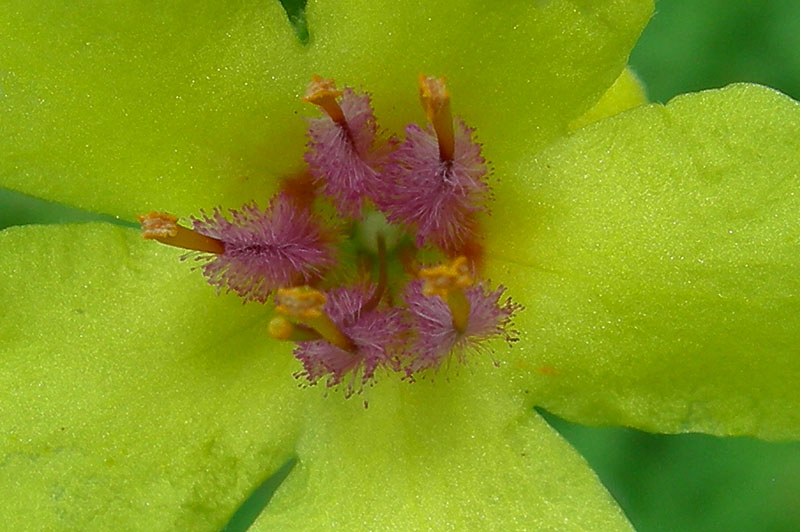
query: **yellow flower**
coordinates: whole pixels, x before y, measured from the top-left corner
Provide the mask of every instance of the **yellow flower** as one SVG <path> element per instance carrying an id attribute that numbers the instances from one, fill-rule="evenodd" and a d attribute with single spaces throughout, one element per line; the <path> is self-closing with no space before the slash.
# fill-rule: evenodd
<path id="1" fill-rule="evenodd" d="M 447 76 L 459 113 L 474 126 L 494 171 L 492 214 L 485 219 L 487 275 L 526 307 L 515 323 L 522 339 L 511 350 L 498 343 L 492 361 L 478 361 L 436 380 L 409 383 L 386 377 L 367 393 L 370 406 L 316 388 L 298 388 L 290 347 L 267 339 L 268 308 L 215 294 L 172 250 L 146 243 L 132 230 L 104 224 L 9 229 L 0 234 L 2 254 L 0 345 L 0 518 L 12 530 L 219 530 L 250 492 L 289 460 L 295 464 L 252 530 L 627 530 L 628 523 L 584 462 L 531 408 L 540 405 L 569 419 L 671 432 L 691 431 L 795 439 L 800 432 L 800 403 L 798 203 L 800 112 L 796 103 L 768 89 L 745 85 L 678 98 L 667 106 L 643 106 L 568 133 L 618 76 L 653 6 L 645 0 L 501 2 L 360 2 L 310 2 L 308 44 L 300 43 L 277 2 L 61 5 L 15 1 L 4 10 L 0 48 L 0 185 L 129 220 L 153 207 L 187 215 L 218 204 L 233 207 L 270 198 L 279 178 L 302 170 L 303 133 L 299 97 L 311 72 L 319 72 L 373 93 L 377 114 L 391 130 L 422 119 L 413 85 L 419 72 Z M 609 114 L 631 100 L 613 91 Z"/>

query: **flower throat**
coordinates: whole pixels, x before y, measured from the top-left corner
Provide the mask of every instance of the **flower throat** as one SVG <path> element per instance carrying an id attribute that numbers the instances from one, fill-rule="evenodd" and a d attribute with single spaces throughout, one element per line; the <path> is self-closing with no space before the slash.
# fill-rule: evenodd
<path id="1" fill-rule="evenodd" d="M 302 100 L 320 108 L 322 117 L 308 119 L 306 173 L 283 180 L 281 188 L 264 210 L 254 202 L 224 213 L 221 208 L 189 218 L 189 226 L 180 225 L 174 215 L 157 212 L 139 216 L 143 237 L 188 250 L 199 261 L 206 280 L 220 291 L 233 291 L 246 301 L 272 304 L 276 313 L 265 328 L 271 338 L 296 343 L 293 354 L 303 366 L 294 376 L 310 386 L 322 381 L 329 387 L 340 387 L 348 397 L 373 382 L 378 371 L 397 373 L 411 381 L 422 375 L 439 370 L 453 359 L 463 364 L 470 353 L 482 351 L 485 341 L 499 337 L 511 342 L 517 340 L 509 322 L 520 307 L 503 296 L 503 286 L 492 290 L 480 277 L 482 246 L 478 216 L 485 212 L 489 194 L 486 165 L 471 128 L 450 113 L 450 95 L 443 78 L 419 77 L 420 100 L 429 125 L 407 125 L 403 139 L 378 129 L 369 96 L 347 88 L 338 90 L 333 80 L 314 76 Z"/>

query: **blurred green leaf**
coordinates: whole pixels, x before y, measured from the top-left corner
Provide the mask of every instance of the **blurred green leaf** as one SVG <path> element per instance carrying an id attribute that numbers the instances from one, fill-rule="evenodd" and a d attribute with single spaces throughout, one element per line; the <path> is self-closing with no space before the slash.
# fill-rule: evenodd
<path id="1" fill-rule="evenodd" d="M 540 411 L 550 423 L 581 452 L 622 507 L 638 532 L 658 532 L 666 530 L 685 532 L 797 532 L 800 528 L 800 442 L 782 443 L 769 443 L 750 438 L 721 438 L 699 434 L 665 436 L 616 427 L 587 427 L 568 422 L 544 411 Z"/>
<path id="2" fill-rule="evenodd" d="M 656 2 L 656 13 L 631 54 L 630 63 L 645 82 L 651 100 L 664 102 L 681 93 L 723 86 L 733 82 L 746 81 L 764 84 L 782 91 L 796 99 L 800 98 L 800 3 L 795 0 L 661 0 Z"/>

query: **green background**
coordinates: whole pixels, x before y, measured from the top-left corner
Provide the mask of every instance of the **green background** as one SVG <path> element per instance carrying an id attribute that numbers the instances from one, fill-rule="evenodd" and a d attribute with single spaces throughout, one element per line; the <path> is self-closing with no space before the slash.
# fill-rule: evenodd
<path id="1" fill-rule="evenodd" d="M 719 438 L 694 434 L 671 436 L 649 434 L 622 428 L 593 428 L 570 424 L 545 413 L 547 420 L 583 453 L 639 531 L 800 531 L 800 443 L 766 443 L 747 438 Z M 664 102 L 677 94 L 721 86 L 736 81 L 749 81 L 771 86 L 800 100 L 800 2 L 793 0 L 664 0 L 656 2 L 656 14 L 633 53 L 630 63 L 646 85 L 650 100 Z M 99 219 L 96 215 L 41 201 L 0 189 L 0 228 L 18 224 L 74 222 Z M 253 513 L 268 496 L 273 486 L 264 485 L 244 513 Z M 250 519 L 241 514 L 227 530 L 238 530 Z M 106 217 L 99 218 L 116 223 L 125 223 Z"/>

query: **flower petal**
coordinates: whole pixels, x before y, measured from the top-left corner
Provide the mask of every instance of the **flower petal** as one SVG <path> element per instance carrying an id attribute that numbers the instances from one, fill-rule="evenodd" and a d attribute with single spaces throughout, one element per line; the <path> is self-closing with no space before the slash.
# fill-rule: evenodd
<path id="1" fill-rule="evenodd" d="M 242 304 L 235 297 L 216 297 L 212 288 L 203 284 L 201 275 L 176 259 L 181 253 L 144 241 L 133 231 L 95 224 L 89 225 L 12 228 L 0 233 L 0 246 L 18 253 L 4 253 L 0 259 L 0 299 L 4 302 L 0 327 L 0 490 L 3 525 L 11 530 L 218 530 L 252 489 L 291 456 L 297 429 L 297 414 L 301 392 L 291 374 L 299 368 L 287 350 L 267 339 L 264 307 Z"/>
<path id="2" fill-rule="evenodd" d="M 592 123 L 646 103 L 647 99 L 644 86 L 641 81 L 630 68 L 626 68 L 620 75 L 614 83 L 603 95 L 592 108 L 569 124 L 569 130 L 573 131 Z"/>
<path id="3" fill-rule="evenodd" d="M 523 160 L 498 192 L 498 205 L 488 231 L 494 238 L 492 274 L 510 286 L 509 293 L 527 307 L 516 322 L 523 335 L 513 371 L 523 372 L 522 384 L 536 393 L 535 402 L 565 417 L 587 423 L 614 423 L 667 432 L 700 431 L 721 435 L 744 434 L 773 439 L 800 436 L 800 201 L 800 104 L 772 90 L 752 85 L 735 85 L 727 88 L 679 97 L 668 104 L 642 107 L 586 127 L 538 157 Z"/>
<path id="4" fill-rule="evenodd" d="M 288 149 L 296 155 L 303 144 L 303 123 L 295 114 L 301 105 L 297 97 L 308 77 L 298 41 L 278 1 L 258 1 L 245 4 L 181 2 L 155 4 L 137 1 L 86 4 L 12 1 L 5 6 L 0 31 L 5 37 L 0 44 L 0 146 L 4 156 L 0 165 L 0 182 L 3 186 L 85 208 L 134 219 L 134 214 L 156 208 L 184 215 L 221 203 L 237 206 L 253 199 L 266 202 L 272 186 L 263 176 L 297 169 L 300 160 L 288 162 L 281 154 Z"/>
<path id="5" fill-rule="evenodd" d="M 489 363 L 470 374 L 463 373 L 450 381 L 403 383 L 382 381 L 368 393 L 369 409 L 356 402 L 330 396 L 311 406 L 310 421 L 298 445 L 298 463 L 253 527 L 252 531 L 325 531 L 330 530 L 365 531 L 468 530 L 472 531 L 521 530 L 631 530 L 625 518 L 583 459 L 534 412 L 522 408 L 520 397 L 508 396 L 506 384 L 498 380 L 499 375 Z"/>
<path id="6" fill-rule="evenodd" d="M 485 143 L 489 160 L 507 144 L 534 150 L 566 131 L 567 123 L 589 108 L 613 82 L 625 66 L 627 56 L 652 12 L 651 0 L 562 0 L 506 3 L 481 0 L 417 0 L 398 4 L 368 0 L 354 0 L 346 2 L 314 2 L 308 9 L 309 25 L 319 28 L 309 49 L 309 61 L 329 75 L 361 84 L 373 94 L 378 117 L 386 126 L 399 131 L 407 122 L 424 120 L 418 101 L 416 82 L 419 73 L 447 77 L 454 115 L 462 115 Z"/>
<path id="7" fill-rule="evenodd" d="M 100 3 L 88 9 L 80 5 L 16 0 L 6 7 L 0 30 L 6 37 L 0 43 L 0 152 L 0 185 L 93 210 L 133 219 L 133 214 L 155 208 L 183 215 L 221 203 L 228 207 L 269 197 L 277 177 L 302 170 L 305 124 L 297 115 L 305 109 L 298 99 L 312 72 L 336 77 L 342 85 L 355 84 L 373 92 L 381 120 L 394 128 L 421 117 L 415 86 L 416 75 L 423 70 L 449 76 L 458 102 L 453 108 L 484 130 L 482 139 L 523 144 L 537 147 L 565 130 L 567 122 L 588 108 L 613 81 L 652 10 L 652 0 L 559 0 L 509 5 L 475 0 L 393 2 L 369 0 L 308 3 L 310 44 L 301 46 L 277 1 L 209 5 L 186 2 L 154 5 L 146 2 Z"/>

